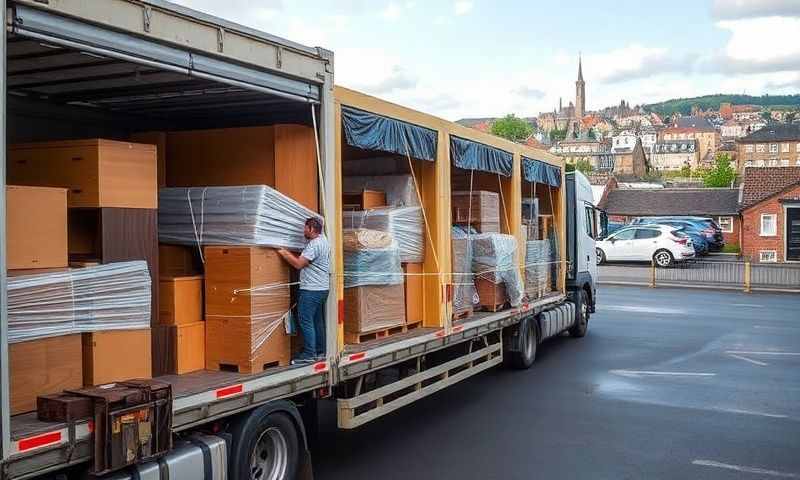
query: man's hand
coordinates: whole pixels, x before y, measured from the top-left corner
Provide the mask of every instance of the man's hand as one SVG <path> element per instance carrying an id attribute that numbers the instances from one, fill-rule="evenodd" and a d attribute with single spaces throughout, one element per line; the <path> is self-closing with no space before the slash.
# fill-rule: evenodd
<path id="1" fill-rule="evenodd" d="M 276 251 L 284 258 L 287 258 L 288 255 L 290 255 L 290 252 L 284 248 L 280 248 Z"/>
<path id="2" fill-rule="evenodd" d="M 296 255 L 283 248 L 277 249 L 278 254 L 282 256 L 286 262 L 290 264 L 294 268 L 299 270 L 309 265 L 308 260 L 304 257 Z"/>

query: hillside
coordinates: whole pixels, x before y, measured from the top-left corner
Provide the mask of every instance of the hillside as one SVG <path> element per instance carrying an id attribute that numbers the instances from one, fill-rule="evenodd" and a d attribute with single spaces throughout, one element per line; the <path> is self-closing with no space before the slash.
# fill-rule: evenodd
<path id="1" fill-rule="evenodd" d="M 800 94 L 792 95 L 771 95 L 757 96 L 730 94 L 717 94 L 698 97 L 673 99 L 667 101 L 643 106 L 646 110 L 658 113 L 659 115 L 668 116 L 676 112 L 686 115 L 690 113 L 693 105 L 705 110 L 710 108 L 717 110 L 721 103 L 728 102 L 737 105 L 749 104 L 767 107 L 789 107 L 800 108 Z"/>

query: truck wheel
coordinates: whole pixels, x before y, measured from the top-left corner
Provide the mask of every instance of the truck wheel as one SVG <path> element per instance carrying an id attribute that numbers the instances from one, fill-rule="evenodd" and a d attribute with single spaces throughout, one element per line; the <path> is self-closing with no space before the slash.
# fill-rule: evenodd
<path id="1" fill-rule="evenodd" d="M 576 338 L 580 338 L 586 335 L 588 328 L 588 322 L 590 317 L 588 296 L 585 290 L 581 289 L 576 296 L 575 324 L 569 330 L 570 335 Z"/>
<path id="2" fill-rule="evenodd" d="M 257 410 L 242 418 L 232 430 L 233 443 L 229 460 L 230 476 L 231 480 L 294 480 L 297 472 L 299 457 L 299 437 L 295 424 L 289 416 L 282 412 L 269 413 Z"/>
<path id="3" fill-rule="evenodd" d="M 520 325 L 519 335 L 520 335 L 519 341 L 520 351 L 510 351 L 510 364 L 512 368 L 521 370 L 528 369 L 532 366 L 535 360 L 537 347 L 537 337 L 535 327 L 535 320 L 531 319 L 530 321 L 523 321 Z"/>

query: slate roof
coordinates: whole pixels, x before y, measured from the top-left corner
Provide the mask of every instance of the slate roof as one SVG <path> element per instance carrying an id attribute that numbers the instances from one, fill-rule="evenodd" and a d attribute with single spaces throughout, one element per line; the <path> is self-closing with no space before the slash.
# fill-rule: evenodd
<path id="1" fill-rule="evenodd" d="M 664 188 L 662 189 L 639 189 L 633 190 L 619 189 L 609 192 L 605 205 L 600 206 L 611 215 L 642 216 L 691 215 L 733 215 L 738 213 L 739 209 L 738 201 L 739 195 L 739 190 L 735 188 Z"/>
<path id="2" fill-rule="evenodd" d="M 682 129 L 687 129 L 695 131 L 705 131 L 712 132 L 716 131 L 713 125 L 706 118 L 697 116 L 685 116 L 683 117 L 678 117 L 673 127 L 671 128 Z"/>
<path id="3" fill-rule="evenodd" d="M 752 206 L 784 190 L 800 183 L 800 167 L 746 167 L 743 184 L 742 197 L 742 209 Z"/>
<path id="4" fill-rule="evenodd" d="M 779 142 L 780 141 L 800 141 L 800 124 L 770 124 L 745 136 L 738 139 L 737 143 Z"/>

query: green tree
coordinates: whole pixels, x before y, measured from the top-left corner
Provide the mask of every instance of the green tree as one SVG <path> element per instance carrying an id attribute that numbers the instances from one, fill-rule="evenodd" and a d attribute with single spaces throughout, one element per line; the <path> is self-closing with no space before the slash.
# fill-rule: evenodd
<path id="1" fill-rule="evenodd" d="M 552 142 L 565 140 L 566 139 L 567 131 L 566 129 L 560 130 L 558 129 L 554 129 L 550 131 L 550 138 Z"/>
<path id="2" fill-rule="evenodd" d="M 493 122 L 491 129 L 491 133 L 509 140 L 520 143 L 523 142 L 530 137 L 533 132 L 533 129 L 529 122 L 523 119 L 519 118 L 512 114 L 506 116 Z"/>
<path id="3" fill-rule="evenodd" d="M 762 111 L 760 115 L 763 120 L 769 123 L 770 121 L 771 123 L 772 119 L 770 111 Z"/>
<path id="4" fill-rule="evenodd" d="M 588 138 L 592 140 L 597 140 L 597 136 L 594 130 L 595 129 L 589 129 L 587 135 Z"/>
<path id="5" fill-rule="evenodd" d="M 704 175 L 703 179 L 706 187 L 729 187 L 734 180 L 736 175 L 731 163 L 730 156 L 726 153 L 717 153 L 715 160 L 715 166 Z"/>
<path id="6" fill-rule="evenodd" d="M 575 164 L 575 169 L 583 173 L 588 174 L 592 172 L 593 168 L 591 164 L 588 160 L 584 159 L 580 159 L 582 160 L 578 160 Z"/>
<path id="7" fill-rule="evenodd" d="M 690 166 L 688 165 L 684 165 L 680 170 L 680 176 L 683 177 L 691 177 L 692 175 L 692 171 Z"/>
<path id="8" fill-rule="evenodd" d="M 797 111 L 792 111 L 787 113 L 786 113 L 784 117 L 784 121 L 787 123 L 792 123 L 795 119 L 797 115 Z"/>

